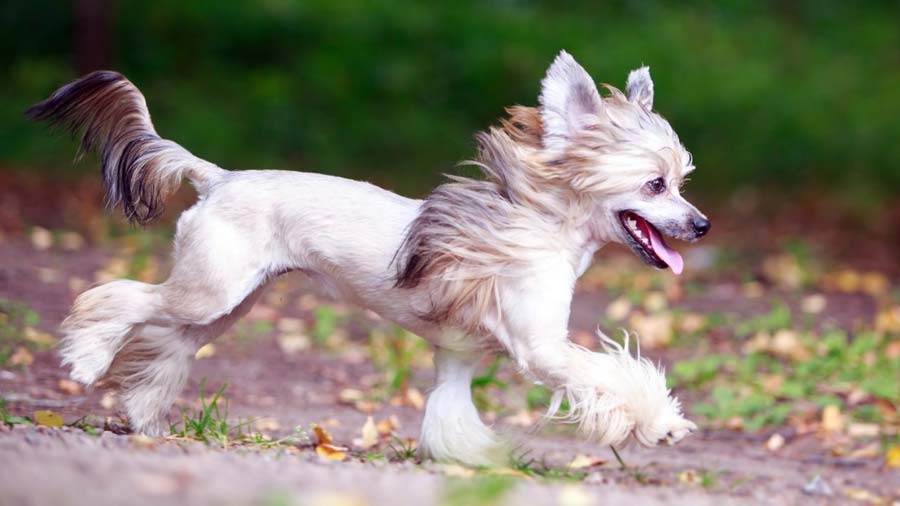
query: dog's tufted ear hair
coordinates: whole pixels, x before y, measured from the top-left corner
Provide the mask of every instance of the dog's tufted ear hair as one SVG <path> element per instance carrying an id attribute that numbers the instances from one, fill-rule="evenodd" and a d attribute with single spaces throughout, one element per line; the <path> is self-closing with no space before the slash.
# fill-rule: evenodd
<path id="1" fill-rule="evenodd" d="M 654 86 L 647 66 L 643 66 L 630 72 L 626 84 L 626 93 L 627 99 L 631 102 L 643 106 L 647 111 L 652 110 L 654 94 Z"/>
<path id="2" fill-rule="evenodd" d="M 541 93 L 539 99 L 541 106 L 541 119 L 543 130 L 543 144 L 545 149 L 552 153 L 561 154 L 571 142 L 572 137 L 587 126 L 597 121 L 597 115 L 601 111 L 603 104 L 595 83 L 586 71 L 565 51 L 561 51 L 549 68 L 541 84 Z"/>

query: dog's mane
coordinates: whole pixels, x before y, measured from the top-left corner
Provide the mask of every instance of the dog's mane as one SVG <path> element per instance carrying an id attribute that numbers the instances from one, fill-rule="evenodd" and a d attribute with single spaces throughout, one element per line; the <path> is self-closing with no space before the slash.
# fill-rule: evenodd
<path id="1" fill-rule="evenodd" d="M 587 206 L 600 197 L 639 186 L 646 175 L 647 162 L 657 164 L 681 178 L 681 167 L 691 168 L 689 156 L 667 122 L 655 113 L 629 102 L 625 95 L 613 86 L 605 85 L 609 95 L 604 98 L 598 122 L 573 135 L 571 146 L 562 154 L 549 155 L 544 151 L 541 112 L 535 107 L 514 106 L 507 109 L 508 117 L 501 119 L 500 126 L 476 134 L 477 156 L 469 163 L 481 169 L 483 180 L 448 175 L 450 181 L 439 186 L 426 198 L 416 219 L 411 223 L 394 259 L 396 270 L 395 287 L 414 288 L 425 282 L 430 283 L 431 309 L 423 316 L 430 321 L 455 325 L 475 333 L 489 310 L 497 307 L 497 280 L 503 276 L 516 275 L 533 263 L 535 256 L 546 255 L 554 246 L 549 243 L 588 219 Z"/>
<path id="2" fill-rule="evenodd" d="M 569 211 L 580 200 L 560 176 L 563 169 L 560 164 L 548 165 L 541 160 L 541 127 L 539 111 L 534 108 L 516 106 L 508 109 L 509 117 L 502 120 L 500 126 L 476 134 L 477 159 L 466 163 L 479 167 L 485 179 L 446 176 L 451 180 L 437 187 L 425 200 L 418 216 L 411 224 L 395 258 L 397 272 L 396 287 L 413 288 L 424 282 L 431 282 L 432 309 L 423 316 L 430 321 L 458 325 L 471 332 L 478 332 L 485 313 L 496 306 L 497 278 L 527 267 L 536 256 L 548 254 L 547 238 L 558 235 L 569 223 L 575 214 Z"/>

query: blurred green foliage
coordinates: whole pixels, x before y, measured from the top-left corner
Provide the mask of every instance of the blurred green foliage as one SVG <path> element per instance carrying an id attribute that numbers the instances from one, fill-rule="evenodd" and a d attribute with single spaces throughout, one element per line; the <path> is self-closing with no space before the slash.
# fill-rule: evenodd
<path id="1" fill-rule="evenodd" d="M 558 50 L 569 49 L 597 80 L 623 87 L 627 71 L 643 63 L 651 66 L 656 84 L 656 106 L 673 124 L 700 167 L 694 189 L 713 189 L 723 196 L 743 185 L 784 188 L 813 186 L 887 197 L 900 188 L 900 34 L 897 2 L 776 1 L 668 2 L 645 0 L 621 2 L 494 0 L 475 2 L 428 2 L 313 0 L 218 1 L 210 0 L 113 1 L 110 66 L 126 74 L 144 91 L 159 131 L 203 157 L 229 168 L 288 168 L 320 171 L 367 179 L 421 195 L 460 159 L 472 157 L 472 133 L 493 123 L 512 103 L 535 104 L 541 75 Z M 36 170 L 70 170 L 74 146 L 21 119 L 22 110 L 73 77 L 73 6 L 56 0 L 6 3 L 0 13 L 0 66 L 5 74 L 0 104 L 0 166 Z M 82 163 L 77 170 L 93 169 L 94 163 Z"/>

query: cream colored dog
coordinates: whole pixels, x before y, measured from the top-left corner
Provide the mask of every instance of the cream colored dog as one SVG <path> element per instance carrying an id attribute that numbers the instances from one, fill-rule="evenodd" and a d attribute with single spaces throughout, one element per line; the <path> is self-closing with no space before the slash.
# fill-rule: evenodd
<path id="1" fill-rule="evenodd" d="M 570 406 L 563 419 L 577 423 L 586 436 L 599 443 L 620 445 L 633 438 L 647 446 L 678 441 L 694 428 L 668 390 L 662 370 L 606 338 L 603 352 L 592 352 L 569 341 L 567 327 L 575 280 L 587 269 L 595 252 L 610 241 L 626 244 L 648 264 L 681 273 L 682 257 L 664 243 L 663 235 L 691 241 L 706 233 L 710 222 L 678 193 L 685 176 L 693 169 L 691 158 L 668 123 L 652 110 L 653 85 L 646 67 L 629 74 L 625 95 L 611 86 L 603 99 L 586 71 L 563 51 L 546 73 L 537 108 L 513 107 L 501 127 L 479 134 L 477 164 L 485 179 L 452 178 L 422 201 L 406 198 L 366 183 L 318 174 L 283 171 L 226 171 L 156 134 L 141 92 L 121 74 L 101 70 L 69 84 L 27 111 L 28 117 L 60 123 L 83 134 L 82 149 L 99 151 L 108 204 L 121 207 L 129 218 L 143 225 L 161 213 L 165 197 L 186 177 L 196 188 L 200 200 L 179 218 L 174 246 L 175 265 L 168 279 L 157 285 L 122 279 L 93 288 L 78 297 L 63 327 L 62 356 L 74 379 L 88 385 L 103 379 L 119 386 L 134 430 L 155 436 L 185 382 L 196 350 L 222 333 L 249 310 L 267 282 L 287 271 L 302 271 L 339 297 L 371 310 L 426 339 L 435 348 L 436 385 L 427 402 L 419 445 L 424 456 L 476 465 L 497 462 L 499 439 L 481 421 L 470 396 L 470 382 L 482 356 L 498 353 L 508 354 L 521 371 L 556 391 L 549 413 L 553 417 L 565 398 Z"/>

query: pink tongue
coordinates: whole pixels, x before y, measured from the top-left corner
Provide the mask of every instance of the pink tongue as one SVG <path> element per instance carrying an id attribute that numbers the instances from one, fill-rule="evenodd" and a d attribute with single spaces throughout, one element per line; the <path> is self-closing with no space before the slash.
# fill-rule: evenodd
<path id="1" fill-rule="evenodd" d="M 670 267 L 674 274 L 679 275 L 683 272 L 683 258 L 678 252 L 668 247 L 653 227 L 648 227 L 652 247 L 655 253 Z"/>

